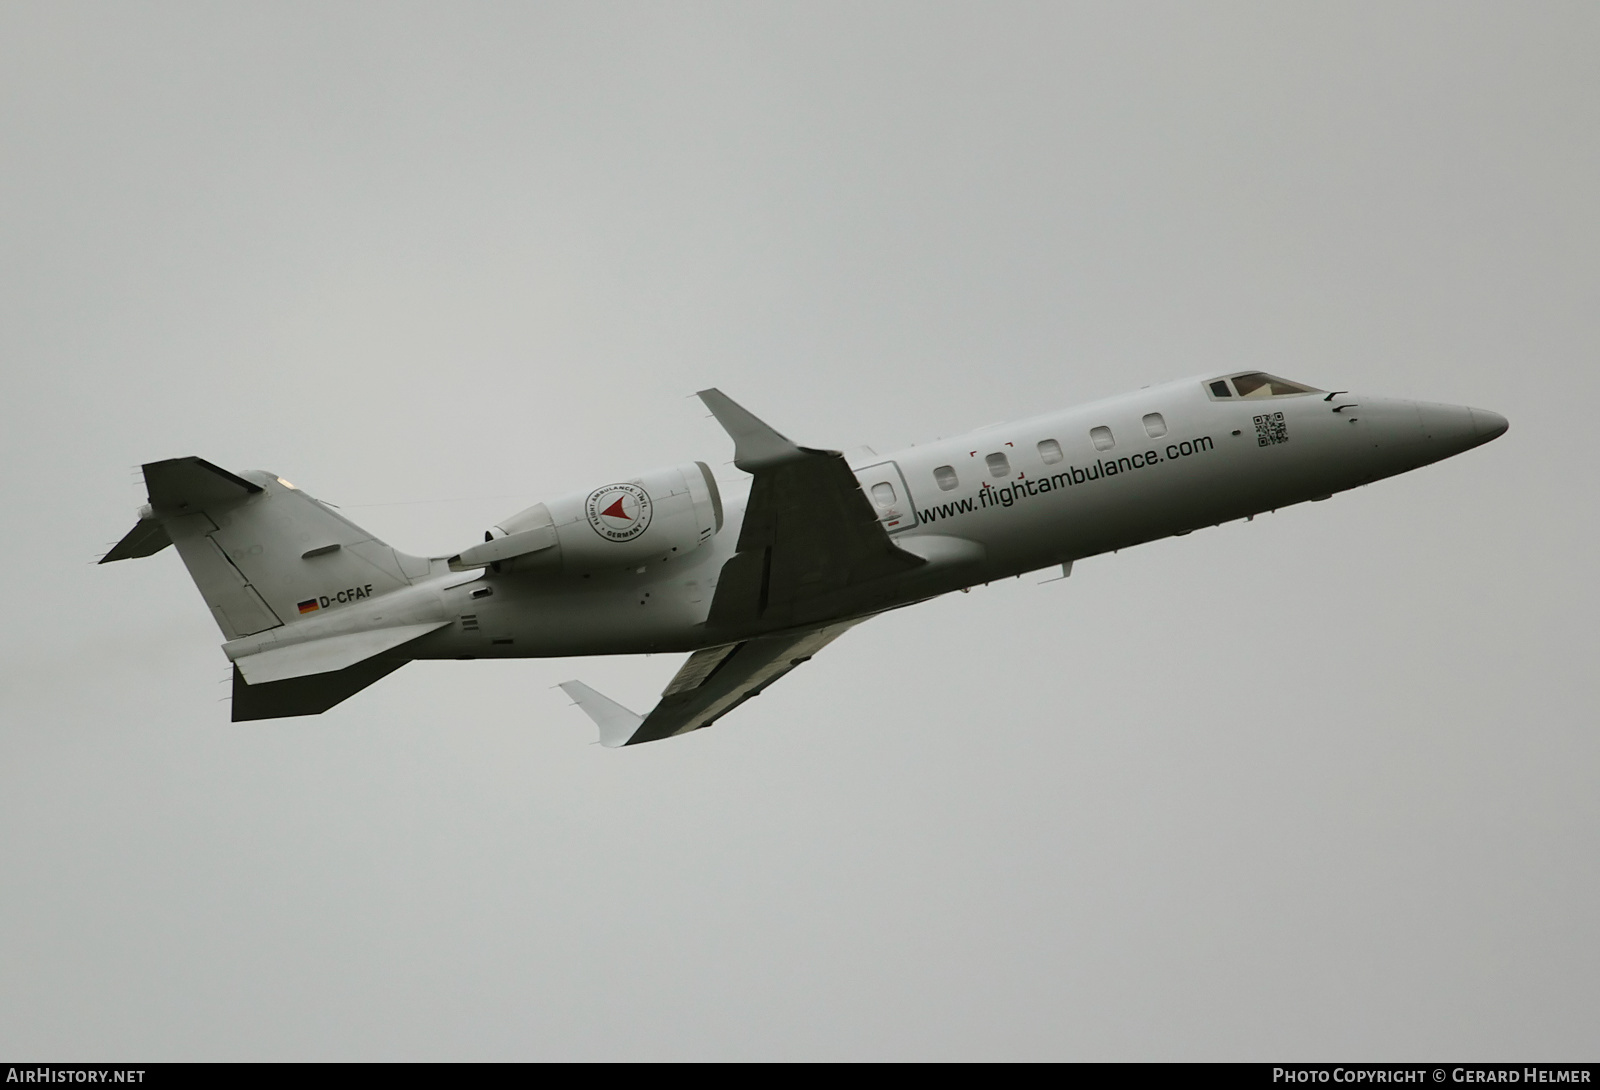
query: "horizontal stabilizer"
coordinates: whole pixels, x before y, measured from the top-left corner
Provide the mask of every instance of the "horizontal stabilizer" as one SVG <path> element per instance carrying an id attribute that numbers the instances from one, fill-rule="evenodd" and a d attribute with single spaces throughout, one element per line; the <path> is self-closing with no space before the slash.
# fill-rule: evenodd
<path id="1" fill-rule="evenodd" d="M 245 498 L 262 491 L 262 487 L 200 458 L 192 456 L 146 464 L 142 467 L 150 503 L 159 511 L 203 510 L 211 506 Z"/>
<path id="2" fill-rule="evenodd" d="M 560 687 L 598 726 L 600 743 L 609 748 L 624 746 L 642 723 L 643 718 L 579 681 L 560 682 Z"/>
<path id="3" fill-rule="evenodd" d="M 171 539 L 162 523 L 154 519 L 141 519 L 98 563 L 107 563 L 132 558 L 139 558 L 152 555 L 172 544 Z"/>
<path id="4" fill-rule="evenodd" d="M 277 647 L 241 657 L 234 662 L 247 684 L 256 685 L 340 671 L 409 642 L 450 623 L 446 621 L 432 622 L 353 632 Z"/>

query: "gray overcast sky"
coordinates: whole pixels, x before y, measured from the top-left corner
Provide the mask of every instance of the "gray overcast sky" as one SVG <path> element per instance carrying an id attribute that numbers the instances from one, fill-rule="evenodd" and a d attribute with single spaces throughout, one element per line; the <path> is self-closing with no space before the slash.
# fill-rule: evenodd
<path id="1" fill-rule="evenodd" d="M 1596 335 L 1600 330 L 1600 14 L 1594 4 L 6 4 L 0 13 L 0 550 L 10 616 L 0 646 L 0 1055 L 31 1058 L 1596 1058 L 1600 1032 L 1600 736 L 1596 729 Z M 528 503 L 696 457 L 735 479 L 728 441 L 687 394 L 715 383 L 802 443 L 881 450 L 1205 371 L 1260 366 L 1324 387 L 1479 405 L 1509 416 L 1509 435 L 1457 459 L 1321 503 L 1085 562 L 1062 584 L 1027 577 L 873 620 L 711 731 L 630 752 L 605 752 L 553 683 L 575 676 L 644 708 L 677 666 L 676 658 L 414 664 L 321 718 L 229 725 L 220 638 L 176 555 L 92 568 L 143 500 L 136 465 L 179 454 L 281 473 L 408 551 L 453 552 Z"/>

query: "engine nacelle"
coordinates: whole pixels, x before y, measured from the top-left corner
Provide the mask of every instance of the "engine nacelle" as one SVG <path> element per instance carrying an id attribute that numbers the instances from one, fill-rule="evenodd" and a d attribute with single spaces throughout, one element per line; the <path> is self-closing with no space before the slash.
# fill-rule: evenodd
<path id="1" fill-rule="evenodd" d="M 581 573 L 632 568 L 693 552 L 722 528 L 722 500 L 712 473 L 704 463 L 694 462 L 536 505 L 506 519 L 485 534 L 485 541 L 449 559 L 450 569 L 459 571 L 488 566 L 499 572 Z"/>

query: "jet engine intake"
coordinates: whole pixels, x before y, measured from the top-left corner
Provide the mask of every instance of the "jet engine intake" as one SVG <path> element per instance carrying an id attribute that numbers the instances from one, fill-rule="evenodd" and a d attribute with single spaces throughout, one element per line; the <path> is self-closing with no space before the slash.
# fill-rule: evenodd
<path id="1" fill-rule="evenodd" d="M 686 555 L 701 546 L 721 529 L 723 520 L 721 497 L 711 471 L 703 462 L 693 462 L 532 506 L 502 521 L 485 533 L 485 541 L 449 558 L 449 567 L 458 572 L 486 566 L 499 573 L 522 572 L 581 574 L 637 567 Z"/>

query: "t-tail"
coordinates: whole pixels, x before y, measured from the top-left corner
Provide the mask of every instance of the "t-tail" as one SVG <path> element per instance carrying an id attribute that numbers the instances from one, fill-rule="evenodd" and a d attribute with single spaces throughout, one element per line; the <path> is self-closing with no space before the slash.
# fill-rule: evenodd
<path id="1" fill-rule="evenodd" d="M 446 624 L 436 594 L 415 585 L 431 572 L 434 562 L 397 551 L 283 479 L 258 470 L 237 475 L 195 456 L 145 464 L 143 470 L 149 499 L 135 527 L 102 558 L 101 563 L 152 555 L 174 544 L 227 642 L 223 647 L 234 664 L 232 719 L 238 721 L 321 713 L 405 664 L 403 645 Z"/>

